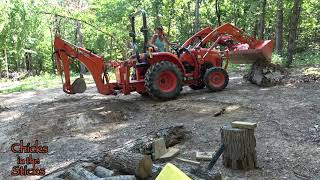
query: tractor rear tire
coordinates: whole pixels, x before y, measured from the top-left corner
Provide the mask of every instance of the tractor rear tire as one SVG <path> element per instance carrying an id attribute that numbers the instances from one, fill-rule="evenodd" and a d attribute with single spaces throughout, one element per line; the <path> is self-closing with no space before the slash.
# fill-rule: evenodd
<path id="1" fill-rule="evenodd" d="M 207 70 L 204 76 L 204 82 L 207 88 L 212 91 L 216 92 L 217 91 L 222 91 L 228 85 L 229 79 L 228 73 L 223 69 L 221 68 L 216 67 L 212 67 Z"/>
<path id="2" fill-rule="evenodd" d="M 160 62 L 155 64 L 150 67 L 147 71 L 145 77 L 145 87 L 147 91 L 150 96 L 161 100 L 168 100 L 175 99 L 180 94 L 182 87 L 183 82 L 183 77 L 181 72 L 177 66 L 173 63 L 166 61 L 162 61 Z"/>

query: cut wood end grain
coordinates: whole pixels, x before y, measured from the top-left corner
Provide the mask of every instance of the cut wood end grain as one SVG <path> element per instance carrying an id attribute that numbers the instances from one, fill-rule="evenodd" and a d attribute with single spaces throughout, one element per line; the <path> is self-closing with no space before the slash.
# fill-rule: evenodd
<path id="1" fill-rule="evenodd" d="M 255 129 L 257 127 L 257 123 L 249 122 L 239 121 L 235 121 L 231 123 L 231 125 L 233 128 L 248 129 Z"/>

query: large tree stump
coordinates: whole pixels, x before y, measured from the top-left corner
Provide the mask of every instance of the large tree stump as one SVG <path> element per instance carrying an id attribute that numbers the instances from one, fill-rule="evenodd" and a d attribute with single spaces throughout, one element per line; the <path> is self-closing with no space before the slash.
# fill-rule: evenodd
<path id="1" fill-rule="evenodd" d="M 288 72 L 283 68 L 278 65 L 267 62 L 261 61 L 257 61 L 256 63 L 252 64 L 251 68 L 248 74 L 245 75 L 244 78 L 245 79 L 256 85 L 264 87 L 274 86 L 275 85 L 281 83 L 282 80 L 287 76 Z"/>
<path id="2" fill-rule="evenodd" d="M 144 155 L 136 153 L 132 153 L 124 151 L 119 151 L 114 153 L 110 153 L 107 155 L 105 160 L 108 162 L 111 167 L 111 168 L 116 169 L 122 172 L 137 176 L 138 177 L 143 179 L 148 177 L 151 176 L 152 172 L 152 161 L 150 156 L 148 155 Z"/>
<path id="3" fill-rule="evenodd" d="M 245 169 L 243 170 L 253 169 L 257 167 L 256 160 L 256 149 L 255 151 L 256 144 L 256 140 L 254 134 L 254 130 L 252 129 L 245 129 L 233 128 L 230 126 L 224 126 L 221 130 L 221 140 L 224 145 L 223 160 L 223 162 L 224 166 L 229 168 L 236 169 Z"/>

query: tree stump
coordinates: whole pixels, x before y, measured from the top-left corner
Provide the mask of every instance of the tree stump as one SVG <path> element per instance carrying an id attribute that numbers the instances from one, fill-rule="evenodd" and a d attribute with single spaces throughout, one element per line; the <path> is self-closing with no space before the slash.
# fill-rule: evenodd
<path id="1" fill-rule="evenodd" d="M 282 80 L 287 76 L 288 72 L 283 68 L 278 65 L 266 62 L 260 61 L 258 61 L 253 64 L 252 65 L 250 70 L 249 73 L 244 76 L 244 80 L 245 79 L 256 85 L 264 87 L 274 86 L 275 85 L 281 83 Z"/>
<path id="2" fill-rule="evenodd" d="M 148 177 L 151 176 L 152 172 L 152 161 L 150 156 L 148 155 L 144 155 L 136 153 L 132 153 L 124 151 L 114 153 L 110 153 L 106 156 L 106 160 L 113 169 L 116 169 L 122 172 L 127 173 L 131 175 L 135 175 L 140 178 L 143 179 Z"/>
<path id="3" fill-rule="evenodd" d="M 223 162 L 224 166 L 230 168 L 235 169 L 246 170 L 253 169 L 257 167 L 256 160 L 256 149 L 255 151 L 256 144 L 256 140 L 254 134 L 254 129 L 245 129 L 233 128 L 230 126 L 225 126 L 221 128 L 221 140 L 224 145 L 223 160 Z"/>

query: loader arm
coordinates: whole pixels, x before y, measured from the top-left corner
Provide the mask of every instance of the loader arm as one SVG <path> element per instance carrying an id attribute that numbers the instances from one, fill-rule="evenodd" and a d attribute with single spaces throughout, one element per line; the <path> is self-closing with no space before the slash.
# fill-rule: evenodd
<path id="1" fill-rule="evenodd" d="M 64 73 L 65 81 L 63 84 L 63 91 L 69 94 L 73 94 L 76 92 L 73 92 L 70 77 L 70 66 L 69 66 L 73 59 L 77 60 L 84 64 L 90 72 L 93 77 L 99 93 L 104 94 L 113 94 L 109 84 L 109 80 L 107 74 L 105 74 L 106 70 L 106 65 L 105 65 L 103 57 L 97 55 L 89 51 L 84 48 L 78 47 L 68 42 L 57 36 L 54 41 L 54 45 L 56 56 L 56 61 L 58 73 L 62 78 Z"/>
<path id="2" fill-rule="evenodd" d="M 207 36 L 203 38 L 201 42 L 200 42 L 194 47 L 201 47 L 202 44 L 205 44 L 209 42 L 210 41 L 214 42 L 217 41 L 218 38 L 223 35 L 227 35 L 231 36 L 231 39 L 235 40 L 243 44 L 247 43 L 248 44 L 250 48 L 254 48 L 255 46 L 258 42 L 255 38 L 248 35 L 245 32 L 229 23 L 227 23 L 220 26 L 209 33 L 208 32 Z"/>

